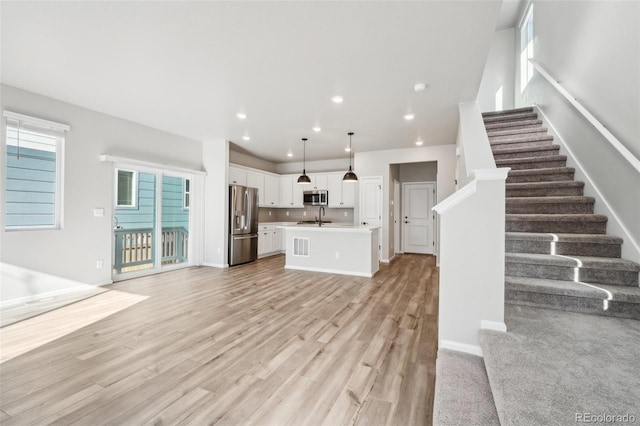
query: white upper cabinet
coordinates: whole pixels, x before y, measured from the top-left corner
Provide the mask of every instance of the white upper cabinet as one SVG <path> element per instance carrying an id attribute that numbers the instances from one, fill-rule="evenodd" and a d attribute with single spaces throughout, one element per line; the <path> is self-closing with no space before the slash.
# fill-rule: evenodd
<path id="1" fill-rule="evenodd" d="M 229 184 L 233 184 L 245 186 L 247 185 L 247 172 L 246 170 L 234 167 L 229 167 Z"/>
<path id="2" fill-rule="evenodd" d="M 280 183 L 279 176 L 264 174 L 264 199 L 263 206 L 267 206 L 278 207 L 280 204 Z"/>
<path id="3" fill-rule="evenodd" d="M 303 190 L 310 185 L 301 185 L 297 183 L 298 175 L 282 175 L 280 178 L 280 207 L 303 208 Z"/>
<path id="4" fill-rule="evenodd" d="M 263 173 L 251 171 L 247 171 L 247 182 L 246 186 L 253 188 L 258 188 L 258 195 L 259 199 L 258 206 L 266 206 L 264 203 L 264 192 L 265 194 L 264 179 L 265 175 Z"/>
<path id="5" fill-rule="evenodd" d="M 333 173 L 328 175 L 328 194 L 329 202 L 328 206 L 336 208 L 354 207 L 355 203 L 355 194 L 357 183 L 344 183 L 342 179 L 344 174 L 342 172 L 338 173 Z"/>
<path id="6" fill-rule="evenodd" d="M 312 175 L 310 173 L 309 177 L 311 178 L 311 183 L 309 190 L 327 190 L 328 188 L 328 174 L 324 174 Z"/>

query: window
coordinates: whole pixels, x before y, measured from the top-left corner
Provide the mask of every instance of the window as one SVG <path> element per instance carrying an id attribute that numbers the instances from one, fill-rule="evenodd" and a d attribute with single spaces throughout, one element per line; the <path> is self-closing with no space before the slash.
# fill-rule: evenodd
<path id="1" fill-rule="evenodd" d="M 5 197 L 5 230 L 36 229 L 60 229 L 62 225 L 62 187 L 65 132 L 69 130 L 70 126 L 7 111 L 3 111 L 6 122 L 6 174 Z"/>
<path id="2" fill-rule="evenodd" d="M 183 205 L 184 209 L 189 209 L 190 205 L 190 179 L 184 179 L 184 193 L 183 191 L 184 197 L 184 203 Z"/>
<path id="3" fill-rule="evenodd" d="M 533 5 L 530 5 L 525 14 L 520 27 L 520 44 L 521 48 L 520 59 L 520 89 L 522 93 L 533 76 L 533 65 L 528 59 L 533 59 L 534 55 L 533 44 Z"/>
<path id="4" fill-rule="evenodd" d="M 136 207 L 137 195 L 137 173 L 134 171 L 122 170 L 118 169 L 116 175 L 116 207 L 129 207 L 133 208 Z"/>

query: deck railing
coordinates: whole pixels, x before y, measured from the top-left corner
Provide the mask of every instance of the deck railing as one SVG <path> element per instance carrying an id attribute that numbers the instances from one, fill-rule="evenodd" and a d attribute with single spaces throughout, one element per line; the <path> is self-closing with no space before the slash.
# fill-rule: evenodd
<path id="1" fill-rule="evenodd" d="M 124 268 L 128 268 L 143 265 L 153 264 L 155 255 L 155 245 L 153 241 L 153 236 L 154 232 L 152 228 L 146 228 L 142 229 L 114 229 L 115 244 L 114 268 L 117 273 L 121 273 Z M 185 262 L 188 257 L 188 230 L 182 227 L 175 227 L 171 228 L 163 228 L 161 234 L 161 264 Z"/>

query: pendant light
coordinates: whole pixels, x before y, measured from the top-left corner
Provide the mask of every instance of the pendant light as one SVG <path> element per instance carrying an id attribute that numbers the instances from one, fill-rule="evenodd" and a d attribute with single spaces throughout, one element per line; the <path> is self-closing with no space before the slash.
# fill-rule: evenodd
<path id="1" fill-rule="evenodd" d="M 309 184 L 311 183 L 311 179 L 306 174 L 306 144 L 307 138 L 302 138 L 303 144 L 303 171 L 302 175 L 298 178 L 297 183 L 300 184 Z"/>
<path id="2" fill-rule="evenodd" d="M 351 148 L 351 137 L 354 135 L 353 131 L 348 133 L 349 137 L 349 169 L 343 178 L 343 182 L 353 183 L 358 181 L 358 178 L 356 174 L 352 171 L 351 158 L 352 149 Z"/>

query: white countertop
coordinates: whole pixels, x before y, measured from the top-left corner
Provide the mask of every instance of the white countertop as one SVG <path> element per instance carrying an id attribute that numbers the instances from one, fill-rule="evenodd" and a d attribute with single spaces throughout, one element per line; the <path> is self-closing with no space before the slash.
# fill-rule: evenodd
<path id="1" fill-rule="evenodd" d="M 362 225 L 357 225 L 341 223 L 328 223 L 321 226 L 314 224 L 297 224 L 279 225 L 276 227 L 283 229 L 288 229 L 298 231 L 325 232 L 371 232 L 372 230 L 380 228 L 380 226 Z"/>

